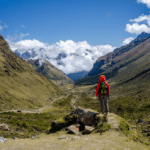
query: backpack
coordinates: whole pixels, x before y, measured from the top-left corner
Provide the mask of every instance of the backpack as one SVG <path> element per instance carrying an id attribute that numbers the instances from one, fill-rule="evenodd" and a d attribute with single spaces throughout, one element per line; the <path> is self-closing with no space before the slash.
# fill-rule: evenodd
<path id="1" fill-rule="evenodd" d="M 102 95 L 104 95 L 108 93 L 106 82 L 104 81 L 105 82 L 100 82 L 99 90 L 98 93 Z"/>

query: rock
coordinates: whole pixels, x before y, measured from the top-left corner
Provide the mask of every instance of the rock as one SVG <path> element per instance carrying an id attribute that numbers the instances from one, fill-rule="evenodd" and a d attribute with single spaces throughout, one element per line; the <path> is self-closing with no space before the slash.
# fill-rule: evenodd
<path id="1" fill-rule="evenodd" d="M 84 134 L 88 134 L 92 132 L 95 128 L 94 128 L 90 126 L 85 126 L 85 130 L 83 132 Z"/>
<path id="2" fill-rule="evenodd" d="M 79 130 L 80 132 L 85 130 L 85 126 L 83 122 L 83 118 L 81 118 L 80 122 L 79 120 L 80 127 L 79 125 Z"/>
<path id="3" fill-rule="evenodd" d="M 10 131 L 10 129 L 8 125 L 4 124 L 0 124 L 0 129 L 4 131 Z"/>
<path id="4" fill-rule="evenodd" d="M 5 142 L 5 138 L 2 136 L 0 136 L 0 142 Z"/>
<path id="5" fill-rule="evenodd" d="M 69 133 L 73 133 L 78 135 L 79 133 L 79 129 L 76 125 L 72 125 L 68 127 L 67 126 L 68 132 Z"/>
<path id="6" fill-rule="evenodd" d="M 39 138 L 38 137 L 37 135 L 33 135 L 31 138 L 31 139 L 35 138 Z"/>
<path id="7" fill-rule="evenodd" d="M 60 137 L 57 139 L 69 139 L 66 137 Z"/>
<path id="8" fill-rule="evenodd" d="M 136 129 L 137 127 L 134 125 L 131 126 L 131 127 Z"/>
<path id="9" fill-rule="evenodd" d="M 14 136 L 13 139 L 16 139 L 14 140 L 18 139 L 18 138 Z"/>
<path id="10" fill-rule="evenodd" d="M 138 123 L 142 123 L 143 121 L 143 119 L 138 119 Z"/>
<path id="11" fill-rule="evenodd" d="M 77 121 L 78 124 L 82 117 L 83 119 L 82 123 L 85 125 L 93 126 L 91 125 L 95 124 L 96 120 L 97 121 L 95 117 L 96 117 L 97 113 L 89 111 L 84 111 L 83 109 L 77 108 L 76 110 L 72 111 L 70 115 L 73 116 L 73 115 L 77 115 L 78 116 Z"/>

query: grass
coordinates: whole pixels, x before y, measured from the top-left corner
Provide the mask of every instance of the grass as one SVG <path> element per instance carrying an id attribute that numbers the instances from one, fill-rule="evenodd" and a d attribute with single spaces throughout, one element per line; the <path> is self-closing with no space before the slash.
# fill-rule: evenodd
<path id="1" fill-rule="evenodd" d="M 6 113 L 1 113 L 0 116 L 1 120 L 0 121 L 1 124 L 6 124 L 10 126 L 10 131 L 6 131 L 0 130 L 0 135 L 4 135 L 2 136 L 9 138 L 7 137 L 12 137 L 16 136 L 18 138 L 28 138 L 32 136 L 33 135 L 42 133 L 46 132 L 47 128 L 49 128 L 51 125 L 51 121 L 52 121 L 58 118 L 57 117 L 51 114 L 45 113 L 27 114 L 19 113 L 10 112 Z"/>
<path id="2" fill-rule="evenodd" d="M 51 100 L 59 97 L 66 94 L 61 89 L 48 79 L 35 71 L 30 66 L 26 61 L 19 57 L 14 53 L 10 50 L 9 46 L 0 34 L 0 110 L 22 109 L 26 109 L 29 110 L 35 109 L 43 107 L 49 103 L 51 102 Z"/>
<path id="3" fill-rule="evenodd" d="M 28 139 L 30 138 L 24 139 L 19 139 L 15 140 L 11 139 L 7 139 L 7 140 L 4 144 L 0 144 L 0 149 L 11 150 L 20 149 L 27 150 L 25 149 L 36 150 L 34 149 L 40 150 L 42 147 L 42 149 L 59 150 L 64 150 L 68 149 L 77 150 L 91 150 L 102 149 L 106 150 L 113 149 L 123 150 L 121 149 L 140 150 L 149 150 L 149 146 L 143 144 L 139 142 L 135 142 L 131 140 L 127 137 L 123 135 L 118 131 L 113 130 L 111 131 L 112 132 L 108 131 L 101 135 L 99 133 L 97 134 L 92 134 L 88 135 L 78 136 L 71 134 L 66 134 L 65 132 L 61 131 L 54 134 L 51 134 L 47 135 L 43 134 L 39 135 L 39 138 L 33 139 Z M 66 137 L 66 139 L 61 139 L 63 140 L 58 139 L 61 137 Z"/>
<path id="4" fill-rule="evenodd" d="M 71 100 L 73 99 L 73 95 L 69 95 L 67 98 L 63 98 L 58 100 L 58 101 L 53 102 L 53 105 L 52 105 L 44 110 L 43 111 L 43 112 L 47 113 L 51 113 L 56 115 L 54 116 L 58 116 L 56 117 L 61 118 L 67 115 L 73 110 L 73 106 L 71 104 Z"/>
<path id="5" fill-rule="evenodd" d="M 15 136 L 19 138 L 25 137 L 23 138 L 31 137 L 31 135 L 44 133 L 48 132 L 51 128 L 51 122 L 55 120 L 56 121 L 60 122 L 64 122 L 64 116 L 69 115 L 72 110 L 71 100 L 73 97 L 73 95 L 69 95 L 67 98 L 63 98 L 58 100 L 53 103 L 53 106 L 49 106 L 51 107 L 45 109 L 44 112 L 45 113 L 20 113 L 10 112 L 0 113 L 0 123 L 2 124 L 6 124 L 11 127 L 9 128 L 11 129 L 10 131 L 6 131 L 0 130 L 0 135 L 2 135 L 5 137 L 11 137 Z"/>

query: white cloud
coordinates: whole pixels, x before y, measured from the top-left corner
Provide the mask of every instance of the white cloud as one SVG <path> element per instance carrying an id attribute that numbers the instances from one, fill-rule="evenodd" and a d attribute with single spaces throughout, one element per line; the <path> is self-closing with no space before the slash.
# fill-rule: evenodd
<path id="1" fill-rule="evenodd" d="M 3 29 L 8 27 L 6 24 L 5 25 L 1 26 L 3 25 L 0 25 L 0 31 L 4 30 Z M 0 23 L 1 23 L 1 22 L 0 21 Z"/>
<path id="2" fill-rule="evenodd" d="M 135 39 L 132 37 L 128 37 L 130 38 L 127 38 L 124 40 L 122 45 L 127 45 L 128 44 L 133 40 Z"/>
<path id="3" fill-rule="evenodd" d="M 147 26 L 150 26 L 150 15 L 143 15 L 139 16 L 139 17 L 134 19 L 130 19 L 131 22 L 134 22 L 139 23 L 145 21 L 147 21 L 145 22 L 149 25 Z"/>
<path id="4" fill-rule="evenodd" d="M 130 33 L 135 34 L 141 34 L 143 32 L 150 33 L 150 15 L 144 15 L 144 14 L 140 16 L 139 17 L 134 19 L 130 19 L 130 22 L 133 22 L 133 24 L 126 24 L 126 28 L 125 30 Z M 148 8 L 150 8 L 150 0 L 137 0 L 138 3 L 142 3 L 147 5 Z"/>
<path id="5" fill-rule="evenodd" d="M 147 5 L 148 8 L 150 8 L 150 0 L 137 0 L 138 3 L 142 3 Z"/>
<path id="6" fill-rule="evenodd" d="M 150 27 L 145 24 L 141 24 L 135 23 L 131 25 L 129 24 L 126 25 L 126 29 L 125 30 L 130 33 L 135 34 L 141 34 L 143 32 L 150 33 Z"/>
<path id="7" fill-rule="evenodd" d="M 15 34 L 15 36 L 10 36 L 8 35 L 6 40 L 9 42 L 16 42 L 21 40 L 25 37 L 29 35 L 29 33 L 23 34 L 25 33 L 21 33 L 19 34 Z"/>
<path id="8" fill-rule="evenodd" d="M 46 43 L 43 43 L 35 39 L 33 40 L 24 40 L 14 43 L 15 42 L 10 42 L 8 41 L 12 50 L 15 51 L 19 52 L 21 54 L 25 53 L 27 51 L 32 55 L 31 58 L 34 59 L 40 58 L 41 60 L 45 59 L 52 63 L 55 66 L 67 74 L 85 70 L 88 71 L 93 67 L 93 64 L 99 57 L 104 55 L 108 53 L 108 52 L 112 52 L 116 47 L 112 47 L 111 45 L 102 45 L 92 46 L 85 41 L 79 42 L 75 42 L 71 40 L 64 41 L 60 41 L 54 44 L 50 45 Z M 31 54 L 35 53 L 34 54 L 34 55 Z"/>
<path id="9" fill-rule="evenodd" d="M 139 34 L 143 32 L 150 33 L 150 15 L 143 15 L 139 16 L 139 17 L 134 19 L 130 19 L 130 22 L 133 22 L 133 24 L 128 24 L 126 25 L 126 29 L 125 30 L 130 33 L 135 34 Z"/>

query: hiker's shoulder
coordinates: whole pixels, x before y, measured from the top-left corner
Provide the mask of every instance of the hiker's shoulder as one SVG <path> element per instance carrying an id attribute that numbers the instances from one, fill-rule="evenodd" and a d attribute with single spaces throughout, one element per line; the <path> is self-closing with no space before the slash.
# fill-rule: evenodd
<path id="1" fill-rule="evenodd" d="M 105 81 L 107 85 L 108 84 L 109 85 L 107 81 Z"/>

